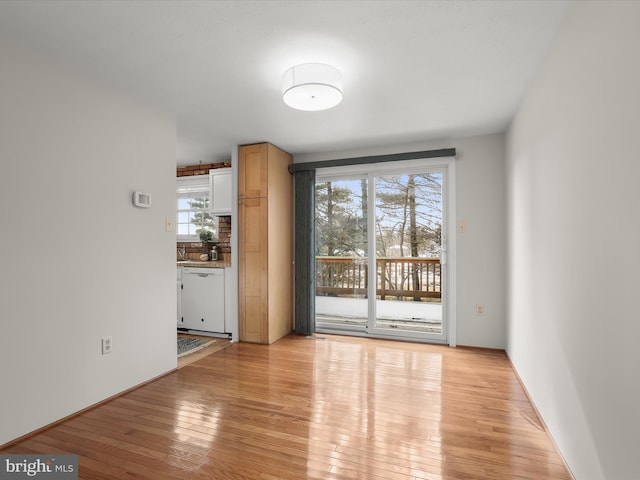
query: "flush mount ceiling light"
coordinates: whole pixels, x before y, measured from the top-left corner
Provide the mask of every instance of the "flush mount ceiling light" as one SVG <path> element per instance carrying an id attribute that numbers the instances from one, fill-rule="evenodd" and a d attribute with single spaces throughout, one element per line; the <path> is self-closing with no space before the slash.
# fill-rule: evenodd
<path id="1" fill-rule="evenodd" d="M 339 104 L 343 99 L 342 86 L 342 77 L 340 71 L 329 65 L 318 63 L 309 63 L 293 66 L 284 73 L 282 90 L 283 100 L 289 106 L 295 109 L 309 111 L 317 111 L 331 108 Z"/>

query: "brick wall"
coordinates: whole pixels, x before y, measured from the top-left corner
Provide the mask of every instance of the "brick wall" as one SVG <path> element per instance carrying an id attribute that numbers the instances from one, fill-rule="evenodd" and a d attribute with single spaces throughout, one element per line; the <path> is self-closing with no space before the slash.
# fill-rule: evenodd
<path id="1" fill-rule="evenodd" d="M 218 163 L 201 164 L 181 167 L 177 167 L 177 177 L 199 175 L 208 175 L 210 169 L 225 168 L 231 167 L 231 162 L 220 162 Z"/>
<path id="2" fill-rule="evenodd" d="M 219 252 L 230 255 L 231 251 L 231 243 L 230 245 L 231 237 L 231 216 L 219 216 L 219 242 L 218 240 Z"/>
<path id="3" fill-rule="evenodd" d="M 219 253 L 229 258 L 231 253 L 230 237 L 231 237 L 231 216 L 219 216 L 219 240 L 211 243 L 219 246 Z M 177 167 L 177 177 L 199 175 L 208 175 L 210 169 L 225 168 L 231 167 L 231 162 L 220 162 L 218 163 L 200 164 L 191 166 Z M 181 251 L 185 249 L 189 259 L 197 260 L 200 254 L 209 252 L 211 245 L 205 246 L 198 242 L 177 242 L 177 249 Z"/>

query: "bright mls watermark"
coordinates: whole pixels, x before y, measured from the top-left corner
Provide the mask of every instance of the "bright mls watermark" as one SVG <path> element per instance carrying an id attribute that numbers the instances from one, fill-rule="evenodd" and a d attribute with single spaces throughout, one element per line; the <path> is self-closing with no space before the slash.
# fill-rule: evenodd
<path id="1" fill-rule="evenodd" d="M 78 455 L 57 455 L 53 454 L 31 455 L 25 455 L 13 454 L 11 455 L 0 455 L 0 480 L 39 479 L 45 478 L 49 480 L 78 480 Z"/>

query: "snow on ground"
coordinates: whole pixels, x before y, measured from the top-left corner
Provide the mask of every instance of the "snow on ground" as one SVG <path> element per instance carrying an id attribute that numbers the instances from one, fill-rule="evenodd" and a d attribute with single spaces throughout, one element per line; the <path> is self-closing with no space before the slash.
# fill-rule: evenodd
<path id="1" fill-rule="evenodd" d="M 386 300 L 376 300 L 376 316 L 378 319 L 399 320 L 415 320 L 422 321 L 426 323 L 442 323 L 442 305 L 437 303 L 428 303 L 408 301 Z M 361 318 L 363 319 L 367 317 L 367 308 L 368 300 L 337 297 L 320 296 L 316 296 L 316 314 L 326 316 L 334 317 Z"/>

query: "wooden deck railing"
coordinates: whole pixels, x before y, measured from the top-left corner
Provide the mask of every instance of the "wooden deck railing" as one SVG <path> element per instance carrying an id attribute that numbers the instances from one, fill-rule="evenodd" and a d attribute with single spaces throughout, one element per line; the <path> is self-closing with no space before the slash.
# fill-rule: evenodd
<path id="1" fill-rule="evenodd" d="M 384 300 L 388 297 L 394 297 L 398 299 L 411 298 L 418 301 L 424 298 L 441 298 L 441 287 L 442 273 L 439 259 L 431 259 L 407 257 L 377 258 L 376 265 L 376 295 Z M 321 295 L 347 296 L 356 295 L 366 295 L 368 284 L 367 258 L 349 257 L 322 256 L 316 258 L 316 294 Z"/>

